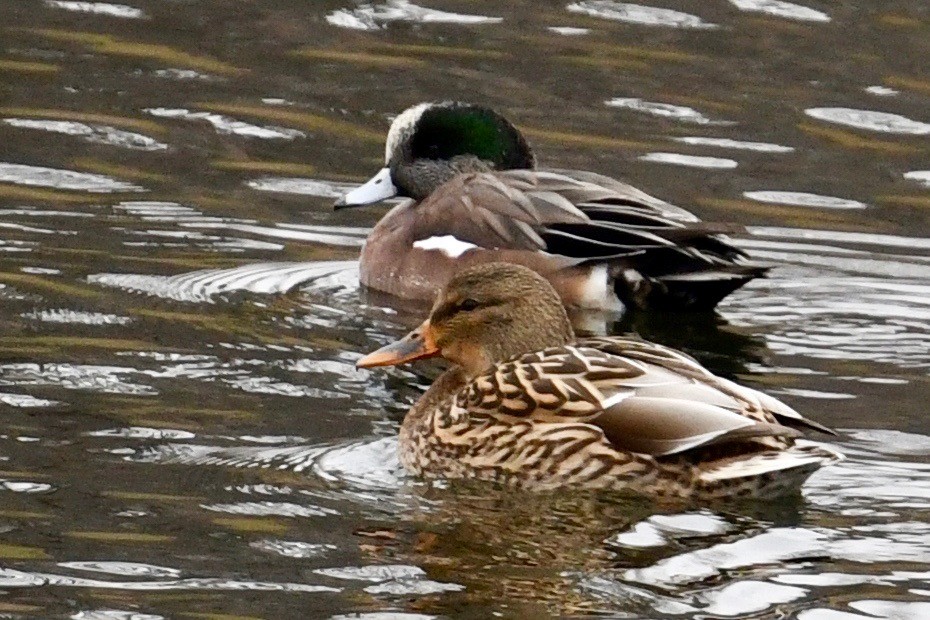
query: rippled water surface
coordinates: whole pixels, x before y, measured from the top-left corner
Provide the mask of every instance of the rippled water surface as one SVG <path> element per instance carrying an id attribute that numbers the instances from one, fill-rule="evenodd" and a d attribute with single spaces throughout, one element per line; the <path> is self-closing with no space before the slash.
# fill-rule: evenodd
<path id="1" fill-rule="evenodd" d="M 657 0 L 644 5 L 607 0 L 573 2 L 200 0 L 101 2 L 19 0 L 0 3 L 0 547 L 0 614 L 4 617 L 106 619 L 207 618 L 355 618 L 407 620 L 444 617 L 791 618 L 826 620 L 930 618 L 930 71 L 930 8 L 923 0 L 853 1 Z M 452 98 L 487 102 L 517 121 L 548 166 L 586 169 L 622 177 L 707 219 L 747 225 L 737 242 L 776 269 L 723 302 L 716 317 L 606 317 L 609 330 L 632 331 L 687 350 L 721 373 L 778 396 L 814 419 L 843 430 L 836 443 L 850 458 L 813 476 L 795 501 L 729 506 L 660 506 L 584 494 L 515 495 L 480 486 L 426 485 L 403 475 L 395 455 L 397 428 L 405 410 L 435 374 L 433 367 L 373 372 L 355 370 L 358 355 L 390 340 L 420 318 L 422 309 L 396 307 L 357 288 L 357 252 L 380 209 L 332 213 L 332 199 L 380 167 L 383 135 L 393 114 L 421 100 Z"/>

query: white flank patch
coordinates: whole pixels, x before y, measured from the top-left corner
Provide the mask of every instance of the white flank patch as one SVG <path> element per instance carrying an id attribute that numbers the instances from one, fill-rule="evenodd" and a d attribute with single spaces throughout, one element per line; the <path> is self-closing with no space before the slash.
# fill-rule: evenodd
<path id="1" fill-rule="evenodd" d="M 459 258 L 465 251 L 478 247 L 477 245 L 468 242 L 462 241 L 451 235 L 432 237 L 414 242 L 413 247 L 426 250 L 438 250 L 452 258 Z"/>
<path id="2" fill-rule="evenodd" d="M 622 311 L 624 306 L 617 297 L 609 283 L 606 264 L 592 269 L 582 289 L 579 304 L 583 308 Z"/>

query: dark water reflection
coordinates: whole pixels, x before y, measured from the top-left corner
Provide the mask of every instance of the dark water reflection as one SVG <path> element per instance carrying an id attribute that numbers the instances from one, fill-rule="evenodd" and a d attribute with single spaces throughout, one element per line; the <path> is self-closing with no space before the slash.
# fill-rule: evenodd
<path id="1" fill-rule="evenodd" d="M 809 620 L 930 617 L 930 433 L 926 409 L 930 360 L 930 113 L 930 10 L 917 0 L 864 3 L 657 0 L 648 6 L 617 2 L 287 2 L 85 2 L 25 0 L 1 3 L 0 202 L 0 611 L 4 617 L 139 618 L 378 618 L 598 616 L 609 617 L 793 617 Z M 590 330 L 633 331 L 691 352 L 715 370 L 777 395 L 821 422 L 846 430 L 838 444 L 851 458 L 811 478 L 800 497 L 773 505 L 658 506 L 622 498 L 570 493 L 518 496 L 466 485 L 427 485 L 403 476 L 394 451 L 398 421 L 437 369 L 428 367 L 372 373 L 355 370 L 354 360 L 417 321 L 423 308 L 400 307 L 357 289 L 357 249 L 381 210 L 332 213 L 331 199 L 377 168 L 390 115 L 420 100 L 450 98 L 489 102 L 523 126 L 545 164 L 618 175 L 703 217 L 751 226 L 739 243 L 777 269 L 726 300 L 716 317 L 578 316 Z"/>

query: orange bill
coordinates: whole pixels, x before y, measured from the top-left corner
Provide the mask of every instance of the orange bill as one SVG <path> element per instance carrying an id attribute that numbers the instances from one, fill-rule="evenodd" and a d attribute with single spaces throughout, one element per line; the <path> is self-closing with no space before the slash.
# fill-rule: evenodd
<path id="1" fill-rule="evenodd" d="M 434 340 L 429 321 L 428 320 L 399 340 L 368 354 L 356 362 L 356 367 L 363 368 L 396 365 L 419 359 L 437 356 L 441 353 Z"/>

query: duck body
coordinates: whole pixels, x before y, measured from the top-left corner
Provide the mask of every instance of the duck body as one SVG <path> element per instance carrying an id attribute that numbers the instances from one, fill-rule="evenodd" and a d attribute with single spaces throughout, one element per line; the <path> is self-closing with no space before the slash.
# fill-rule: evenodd
<path id="1" fill-rule="evenodd" d="M 532 313 L 518 306 L 535 297 L 532 284 L 501 301 L 509 285 L 488 284 L 474 294 L 460 284 L 478 273 L 485 282 L 509 282 L 529 278 L 523 266 L 492 264 L 466 269 L 451 279 L 452 297 L 438 302 L 427 322 L 402 340 L 361 359 L 359 366 L 394 364 L 438 352 L 457 364 L 443 374 L 411 409 L 400 426 L 400 461 L 413 473 L 430 478 L 472 478 L 536 490 L 567 486 L 630 492 L 656 497 L 697 497 L 772 496 L 795 490 L 816 469 L 843 457 L 824 445 L 798 442 L 801 428 L 832 432 L 770 396 L 716 376 L 685 354 L 635 337 L 605 337 L 575 341 L 568 325 L 553 332 L 551 318 L 564 310 L 550 285 L 551 298 Z M 536 339 L 553 346 L 501 358 L 500 352 L 522 348 Z M 475 334 L 478 323 L 511 335 Z M 455 311 L 466 300 L 477 309 Z"/>
<path id="2" fill-rule="evenodd" d="M 454 368 L 437 380 L 438 390 L 417 403 L 403 422 L 399 439 L 401 460 L 409 471 L 428 478 L 457 478 L 480 479 L 528 489 L 546 490 L 565 486 L 630 492 L 656 497 L 702 497 L 773 496 L 796 490 L 811 473 L 840 457 L 833 450 L 817 444 L 798 445 L 799 432 L 787 424 L 819 428 L 782 403 L 762 393 L 717 378 L 692 359 L 665 347 L 633 338 L 612 337 L 586 340 L 527 354 L 502 362 L 469 382 Z"/>
<path id="3" fill-rule="evenodd" d="M 491 110 L 451 101 L 441 104 L 422 104 L 402 113 L 391 126 L 386 149 L 386 168 L 365 185 L 345 196 L 340 206 L 358 205 L 398 194 L 411 197 L 388 212 L 370 233 L 360 259 L 361 283 L 367 287 L 404 298 L 431 299 L 462 266 L 499 261 L 523 264 L 550 280 L 566 305 L 615 311 L 625 308 L 676 310 L 710 310 L 728 294 L 767 270 L 753 262 L 716 229 L 700 222 L 694 215 L 619 181 L 592 172 L 535 168 L 535 156 L 516 128 Z M 487 153 L 466 138 L 483 130 L 493 135 L 497 149 Z M 461 117 L 478 119 L 461 123 Z"/>

